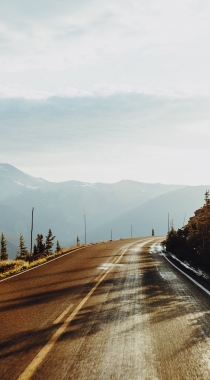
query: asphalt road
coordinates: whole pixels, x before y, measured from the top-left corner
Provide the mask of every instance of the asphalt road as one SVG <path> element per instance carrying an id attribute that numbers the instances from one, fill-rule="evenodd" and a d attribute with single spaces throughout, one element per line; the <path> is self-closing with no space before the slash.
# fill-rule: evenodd
<path id="1" fill-rule="evenodd" d="M 44 265 L 0 283 L 0 380 L 29 380 L 48 379 L 53 380 L 116 379 L 137 380 L 162 379 L 166 380 L 177 379 L 210 379 L 210 297 L 170 265 L 160 253 L 155 243 L 161 238 L 146 238 L 122 240 L 94 245 L 59 258 Z"/>

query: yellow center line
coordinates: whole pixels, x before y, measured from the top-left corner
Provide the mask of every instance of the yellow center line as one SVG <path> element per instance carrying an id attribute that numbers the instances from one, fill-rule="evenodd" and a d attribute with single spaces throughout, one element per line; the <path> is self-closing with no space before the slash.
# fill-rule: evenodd
<path id="1" fill-rule="evenodd" d="M 64 332 L 70 323 L 88 300 L 100 284 L 105 278 L 112 269 L 112 267 L 110 267 L 99 279 L 95 285 L 84 298 L 75 309 L 66 319 L 63 323 L 53 335 L 43 348 L 41 349 L 31 362 L 22 373 L 18 378 L 17 380 L 27 380 L 31 379 L 31 378 L 35 372 L 49 352 L 52 349 L 56 342 L 59 338 Z M 122 253 L 114 262 L 115 263 L 119 262 L 122 257 L 126 251 L 130 246 L 134 244 L 134 242 L 125 248 Z M 66 314 L 68 311 L 65 310 L 64 313 Z M 142 245 L 143 245 L 147 242 L 143 242 Z M 69 309 L 70 307 L 72 305 L 69 305 Z"/>
<path id="2" fill-rule="evenodd" d="M 53 324 L 57 324 L 61 322 L 62 320 L 71 309 L 72 309 L 73 305 L 74 304 L 70 304 L 63 312 L 53 323 Z"/>

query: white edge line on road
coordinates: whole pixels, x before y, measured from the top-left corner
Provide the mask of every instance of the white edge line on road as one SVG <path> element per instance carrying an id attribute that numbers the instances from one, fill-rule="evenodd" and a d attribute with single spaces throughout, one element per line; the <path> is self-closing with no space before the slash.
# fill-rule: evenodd
<path id="1" fill-rule="evenodd" d="M 51 350 L 58 339 L 64 332 L 69 324 L 73 319 L 88 300 L 100 284 L 105 278 L 112 269 L 112 267 L 110 267 L 107 271 L 107 272 L 102 275 L 94 286 L 88 293 L 75 309 L 66 319 L 60 327 L 55 332 L 47 343 L 43 347 L 34 358 L 18 378 L 18 380 L 28 380 L 32 377 L 36 370 L 42 362 L 47 355 L 50 350 Z M 122 257 L 126 251 L 130 246 L 134 244 L 134 242 L 127 247 L 123 250 L 122 254 L 113 263 L 117 263 Z M 97 276 L 97 280 L 98 278 L 100 276 Z"/>
<path id="2" fill-rule="evenodd" d="M 163 255 L 168 262 L 183 274 L 187 277 L 205 292 L 209 295 L 210 295 L 210 291 L 209 291 L 196 281 L 191 277 L 188 275 L 174 264 L 167 258 L 165 254 L 163 254 Z"/>
<path id="3" fill-rule="evenodd" d="M 106 277 L 113 268 L 111 266 L 101 277 L 100 275 L 96 277 L 96 281 L 97 281 L 95 285 L 88 293 L 75 309 L 66 319 L 60 327 L 55 332 L 47 343 L 42 348 L 18 378 L 17 380 L 30 380 L 33 375 L 42 362 L 49 352 L 53 347 L 59 338 L 64 332 L 69 324 L 88 300 L 100 284 Z M 123 251 L 121 255 L 113 263 L 116 264 L 120 261 L 124 254 L 130 247 L 138 242 L 133 242 L 127 246 Z M 142 242 L 142 246 L 146 244 L 151 241 L 146 240 Z"/>
<path id="4" fill-rule="evenodd" d="M 16 274 L 1 280 L 0 279 L 0 283 L 4 281 L 9 280 L 17 276 L 21 275 L 30 271 L 38 268 L 42 266 L 50 263 L 51 262 L 61 258 L 68 254 L 69 254 L 76 251 L 81 250 L 85 248 L 89 247 L 91 246 L 86 246 L 88 247 L 83 247 L 69 251 L 70 252 L 66 252 L 63 254 L 59 255 L 59 256 L 45 262 L 41 264 L 38 264 L 38 265 L 31 268 L 25 270 Z"/>
<path id="5" fill-rule="evenodd" d="M 51 262 L 61 258 L 64 256 L 73 252 L 81 250 L 85 248 L 91 247 L 91 245 L 87 245 L 87 246 L 79 248 L 74 249 L 70 251 L 60 255 L 57 257 L 55 257 L 55 258 L 45 262 L 46 263 L 39 264 L 36 266 L 25 270 L 16 274 L 11 276 L 4 279 L 0 279 L 0 283 L 4 281 L 9 280 L 15 277 L 23 274 L 27 272 L 38 268 L 42 266 L 50 263 Z M 134 244 L 136 243 L 131 243 Z"/>

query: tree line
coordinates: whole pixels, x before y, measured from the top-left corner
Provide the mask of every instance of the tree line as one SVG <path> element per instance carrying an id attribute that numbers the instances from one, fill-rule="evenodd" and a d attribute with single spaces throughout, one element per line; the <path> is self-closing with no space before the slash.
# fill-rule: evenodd
<path id="1" fill-rule="evenodd" d="M 16 260 L 20 259 L 25 261 L 36 258 L 43 255 L 49 255 L 53 253 L 53 249 L 54 241 L 55 237 L 52 232 L 50 228 L 46 237 L 45 235 L 45 242 L 43 234 L 37 234 L 36 240 L 36 244 L 34 244 L 33 248 L 32 257 L 30 254 L 25 244 L 25 240 L 22 234 L 20 234 L 19 245 L 19 250 L 16 255 Z M 8 260 L 7 245 L 6 239 L 3 233 L 1 234 L 0 251 L 0 260 Z M 57 240 L 55 252 L 59 252 L 61 249 L 60 245 L 58 240 Z"/>
<path id="2" fill-rule="evenodd" d="M 186 225 L 176 231 L 172 225 L 171 229 L 167 235 L 165 242 L 166 250 L 173 253 L 181 260 L 186 260 L 192 263 L 193 265 L 200 266 L 210 271 L 210 206 L 209 191 L 206 191 L 205 196 L 205 201 L 204 205 L 200 209 L 196 210 L 193 217 L 191 217 Z"/>

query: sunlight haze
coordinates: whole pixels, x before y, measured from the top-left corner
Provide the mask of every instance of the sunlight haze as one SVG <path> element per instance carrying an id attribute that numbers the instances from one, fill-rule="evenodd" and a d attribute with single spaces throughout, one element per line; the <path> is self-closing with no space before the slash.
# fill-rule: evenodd
<path id="1" fill-rule="evenodd" d="M 89 182 L 115 182 L 125 179 L 154 183 L 197 185 L 210 183 L 207 175 L 210 158 L 209 142 L 210 128 L 210 78 L 209 74 L 210 58 L 209 46 L 210 32 L 210 3 L 205 0 L 181 0 L 173 1 L 159 0 L 125 1 L 121 0 L 101 2 L 94 0 L 52 0 L 31 2 L 9 0 L 0 4 L 0 69 L 1 73 L 0 90 L 0 162 L 13 165 L 29 174 L 55 182 L 73 180 Z"/>

